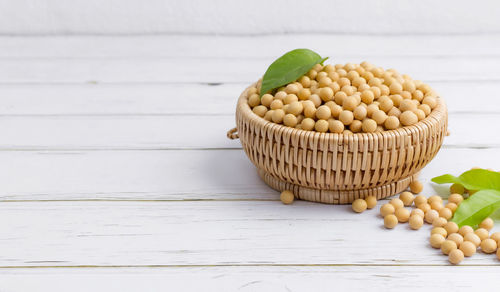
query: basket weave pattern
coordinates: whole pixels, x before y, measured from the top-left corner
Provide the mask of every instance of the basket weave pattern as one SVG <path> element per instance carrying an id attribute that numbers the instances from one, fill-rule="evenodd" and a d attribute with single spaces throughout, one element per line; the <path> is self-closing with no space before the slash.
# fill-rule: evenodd
<path id="1" fill-rule="evenodd" d="M 447 112 L 443 100 L 438 97 L 438 105 L 427 118 L 412 126 L 379 133 L 335 134 L 301 130 L 269 122 L 253 113 L 247 102 L 247 89 L 243 92 L 238 101 L 236 112 L 237 134 L 248 157 L 259 170 L 259 174 L 266 183 L 277 190 L 290 189 L 299 199 L 335 204 L 351 202 L 355 199 L 371 195 L 381 198 L 393 195 L 405 189 L 416 174 L 436 155 L 442 144 L 447 131 Z"/>

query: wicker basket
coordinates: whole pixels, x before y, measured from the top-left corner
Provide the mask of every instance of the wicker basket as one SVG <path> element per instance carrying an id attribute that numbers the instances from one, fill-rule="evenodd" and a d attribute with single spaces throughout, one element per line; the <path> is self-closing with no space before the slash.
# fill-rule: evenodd
<path id="1" fill-rule="evenodd" d="M 379 133 L 335 134 L 301 130 L 269 122 L 253 113 L 247 102 L 248 87 L 241 95 L 238 101 L 236 111 L 236 127 L 228 132 L 228 137 L 232 139 L 239 138 L 247 155 L 256 167 L 261 178 L 271 187 L 279 191 L 291 190 L 298 199 L 333 204 L 345 204 L 369 195 L 374 195 L 379 199 L 391 196 L 405 190 L 418 173 L 439 151 L 447 131 L 447 109 L 442 99 L 438 97 L 438 105 L 427 118 L 411 126 Z"/>

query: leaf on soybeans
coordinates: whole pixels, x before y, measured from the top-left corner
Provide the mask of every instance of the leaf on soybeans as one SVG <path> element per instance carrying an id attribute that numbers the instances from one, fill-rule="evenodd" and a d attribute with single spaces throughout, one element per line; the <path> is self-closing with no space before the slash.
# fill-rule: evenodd
<path id="1" fill-rule="evenodd" d="M 263 77 L 260 93 L 260 96 L 272 90 L 294 81 L 306 73 L 315 65 L 319 63 L 323 63 L 327 58 L 323 58 L 318 54 L 311 50 L 307 49 L 295 49 L 285 54 L 273 62 L 266 71 Z"/>
<path id="2" fill-rule="evenodd" d="M 477 225 L 493 213 L 500 208 L 500 191 L 494 190 L 482 190 L 477 192 L 461 203 L 455 213 L 451 221 L 454 222 L 460 226 L 467 225 L 473 226 Z"/>
<path id="3" fill-rule="evenodd" d="M 432 181 L 439 184 L 450 183 L 455 183 L 460 184 L 469 190 L 480 190 L 489 189 L 500 190 L 500 173 L 494 171 L 490 171 L 485 169 L 474 169 L 465 172 L 458 177 L 456 177 L 450 174 L 447 174 L 433 178 Z"/>

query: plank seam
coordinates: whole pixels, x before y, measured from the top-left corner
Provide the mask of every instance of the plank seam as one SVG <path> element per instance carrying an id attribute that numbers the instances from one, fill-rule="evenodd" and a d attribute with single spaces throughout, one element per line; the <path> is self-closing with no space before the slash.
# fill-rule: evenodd
<path id="1" fill-rule="evenodd" d="M 198 32 L 142 32 L 138 33 L 122 32 L 109 32 L 105 33 L 91 32 L 79 32 L 67 33 L 61 32 L 47 33 L 39 32 L 41 33 L 17 32 L 13 31 L 8 33 L 4 32 L 0 33 L 0 37 L 34 37 L 38 38 L 51 37 L 135 37 L 147 36 L 194 37 L 198 36 L 227 37 L 249 37 L 272 36 L 332 36 L 363 36 L 394 37 L 417 36 L 490 36 L 500 35 L 500 31 L 493 30 L 491 31 L 452 32 L 420 32 L 416 31 L 394 32 L 372 32 L 368 33 L 351 31 L 321 31 L 315 30 L 313 31 L 287 32 L 251 33 L 217 32 L 218 33 Z"/>
<path id="2" fill-rule="evenodd" d="M 213 113 L 205 112 L 172 112 L 156 113 L 152 112 L 150 113 L 146 112 L 142 113 L 72 113 L 50 114 L 52 113 L 44 114 L 2 114 L 0 111 L 0 118 L 40 118 L 63 117 L 168 117 L 172 116 L 173 117 L 180 116 L 184 117 L 189 116 L 197 117 L 204 116 L 208 116 L 227 117 L 234 116 L 234 113 L 226 112 Z M 487 115 L 500 115 L 500 111 L 465 111 L 461 110 L 459 111 L 449 111 L 448 113 L 453 116 L 462 115 L 478 115 L 482 116 Z"/>
<path id="3" fill-rule="evenodd" d="M 450 264 L 229 264 L 195 265 L 169 265 L 167 264 L 163 265 L 158 265 L 73 265 L 29 266 L 16 265 L 12 266 L 0 266 L 0 269 L 74 269 L 97 268 L 203 268 L 234 267 L 450 267 Z M 460 264 L 455 267 L 499 267 L 500 264 Z"/>
<path id="4" fill-rule="evenodd" d="M 49 147 L 45 148 L 33 148 L 29 147 L 25 148 L 20 147 L 12 148 L 0 148 L 0 152 L 74 152 L 87 152 L 110 151 L 236 151 L 244 150 L 239 145 L 234 147 L 165 147 L 147 148 L 133 147 L 111 148 L 103 148 L 99 147 L 95 148 L 90 147 L 86 148 L 53 148 Z M 466 149 L 477 150 L 496 149 L 500 148 L 500 145 L 494 144 L 466 144 L 462 145 L 456 144 L 447 144 L 440 147 L 443 149 Z"/>
<path id="5" fill-rule="evenodd" d="M 148 82 L 144 81 L 105 81 L 90 80 L 78 82 L 73 81 L 63 82 L 50 82 L 46 81 L 34 82 L 27 82 L 23 81 L 15 82 L 8 82 L 0 81 L 0 86 L 23 85 L 23 86 L 38 85 L 100 85 L 98 84 L 107 85 L 181 85 L 202 85 L 217 86 L 225 84 L 237 85 L 242 84 L 247 85 L 254 81 L 234 81 L 214 82 L 192 81 L 174 81 L 170 82 L 166 81 L 152 81 Z M 492 83 L 496 83 L 500 81 L 500 78 L 480 79 L 475 79 L 471 78 L 469 79 L 445 79 L 423 80 L 422 81 L 430 83 Z"/>

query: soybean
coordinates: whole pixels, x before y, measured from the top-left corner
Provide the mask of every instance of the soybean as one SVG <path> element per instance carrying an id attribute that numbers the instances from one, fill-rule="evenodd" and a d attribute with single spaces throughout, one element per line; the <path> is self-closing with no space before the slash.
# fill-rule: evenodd
<path id="1" fill-rule="evenodd" d="M 284 190 L 280 195 L 280 200 L 281 200 L 283 204 L 289 204 L 293 203 L 294 199 L 294 195 L 291 191 L 287 190 Z"/>
<path id="2" fill-rule="evenodd" d="M 367 202 L 363 199 L 357 199 L 353 201 L 352 206 L 353 211 L 357 212 L 358 213 L 364 212 L 367 208 Z"/>

